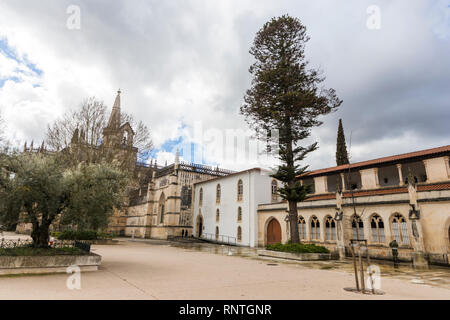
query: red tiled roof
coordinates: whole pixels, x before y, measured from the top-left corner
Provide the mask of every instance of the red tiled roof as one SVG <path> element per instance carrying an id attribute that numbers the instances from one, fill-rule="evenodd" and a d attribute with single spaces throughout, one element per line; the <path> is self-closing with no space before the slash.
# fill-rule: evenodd
<path id="1" fill-rule="evenodd" d="M 448 152 L 450 153 L 450 145 L 419 151 L 397 155 L 380 158 L 361 162 L 355 163 L 348 165 L 344 165 L 311 171 L 300 176 L 303 177 L 316 176 L 318 175 L 346 170 L 350 168 L 356 168 L 368 166 L 377 165 L 384 163 L 402 160 L 418 157 L 431 155 Z"/>
<path id="2" fill-rule="evenodd" d="M 407 187 L 397 187 L 395 188 L 387 188 L 371 190 L 357 190 L 353 193 L 355 197 L 371 196 L 380 195 L 394 194 L 403 193 L 408 193 Z M 450 190 L 450 183 L 444 183 L 440 184 L 417 185 L 417 191 L 431 191 L 446 190 Z M 304 200 L 306 201 L 330 200 L 336 198 L 336 195 L 334 193 L 332 194 L 312 195 Z M 343 196 L 345 198 L 351 198 L 351 192 L 346 191 Z"/>

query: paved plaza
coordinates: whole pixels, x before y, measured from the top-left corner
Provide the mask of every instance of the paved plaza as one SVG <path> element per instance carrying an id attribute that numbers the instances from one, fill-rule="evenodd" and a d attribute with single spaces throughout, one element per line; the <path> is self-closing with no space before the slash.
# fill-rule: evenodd
<path id="1" fill-rule="evenodd" d="M 0 299 L 224 299 L 228 300 L 233 299 L 450 299 L 450 270 L 445 268 L 435 268 L 419 273 L 407 267 L 401 267 L 397 270 L 385 265 L 381 265 L 382 275 L 381 289 L 387 293 L 381 296 L 362 295 L 344 291 L 343 288 L 355 286 L 350 262 L 290 263 L 279 261 L 258 259 L 252 249 L 230 248 L 211 244 L 179 244 L 162 241 L 142 240 L 133 241 L 122 239 L 117 245 L 93 246 L 93 251 L 102 256 L 102 264 L 99 271 L 83 273 L 81 277 L 81 289 L 69 290 L 66 285 L 68 274 L 17 276 L 0 276 Z"/>

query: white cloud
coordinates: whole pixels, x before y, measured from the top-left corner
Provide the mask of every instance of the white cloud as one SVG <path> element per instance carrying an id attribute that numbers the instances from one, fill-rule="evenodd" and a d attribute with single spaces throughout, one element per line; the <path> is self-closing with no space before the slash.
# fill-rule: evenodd
<path id="1" fill-rule="evenodd" d="M 324 126 L 313 130 L 313 138 L 320 142 L 320 149 L 306 160 L 314 168 L 333 165 L 337 119 L 342 116 L 347 136 L 353 131 L 353 155 L 355 161 L 443 144 L 450 138 L 447 130 L 449 94 L 444 89 L 450 74 L 449 42 L 442 40 L 448 30 L 448 9 L 444 0 L 431 6 L 425 1 L 405 2 L 378 1 L 382 19 L 380 31 L 371 31 L 366 28 L 367 8 L 372 1 L 287 1 L 188 0 L 182 1 L 77 1 L 81 9 L 81 30 L 67 30 L 66 25 L 66 9 L 73 1 L 7 1 L 0 2 L 0 38 L 5 38 L 18 56 L 43 71 L 38 75 L 27 65 L 0 54 L 0 78 L 16 78 L 20 81 L 6 81 L 0 89 L 0 109 L 8 125 L 8 137 L 22 144 L 25 139 L 39 141 L 44 137 L 46 125 L 69 109 L 75 107 L 87 96 L 95 95 L 111 107 L 117 88 L 122 88 L 122 109 L 143 120 L 151 129 L 156 148 L 184 134 L 182 127 L 192 128 L 196 121 L 201 121 L 205 130 L 247 129 L 244 119 L 237 112 L 250 83 L 249 66 L 252 60 L 248 52 L 256 32 L 271 17 L 287 13 L 300 18 L 307 27 L 312 39 L 307 47 L 307 55 L 313 66 L 321 66 L 327 77 L 326 85 L 336 89 L 344 103 L 339 113 L 325 117 Z M 238 164 L 216 157 L 204 147 L 206 160 L 236 169 L 251 165 L 244 161 Z M 157 154 L 163 163 L 171 159 L 166 150 Z"/>

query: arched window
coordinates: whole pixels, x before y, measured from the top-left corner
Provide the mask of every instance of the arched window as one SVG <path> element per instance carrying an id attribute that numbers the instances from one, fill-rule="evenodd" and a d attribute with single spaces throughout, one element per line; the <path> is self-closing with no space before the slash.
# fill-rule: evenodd
<path id="1" fill-rule="evenodd" d="M 239 180 L 237 186 L 237 199 L 238 201 L 242 201 L 243 197 L 243 184 L 242 180 Z"/>
<path id="2" fill-rule="evenodd" d="M 300 215 L 298 223 L 299 229 L 299 235 L 300 239 L 306 239 L 306 224 L 305 219 L 301 216 Z"/>
<path id="3" fill-rule="evenodd" d="M 242 230 L 240 226 L 238 226 L 237 231 L 237 241 L 242 241 Z"/>
<path id="4" fill-rule="evenodd" d="M 203 190 L 204 189 L 200 188 L 199 195 L 199 204 L 201 207 L 203 200 Z"/>
<path id="5" fill-rule="evenodd" d="M 371 239 L 373 243 L 384 243 L 385 239 L 384 224 L 382 218 L 378 215 L 376 214 L 372 216 L 371 221 L 371 235 L 372 235 Z"/>
<path id="6" fill-rule="evenodd" d="M 238 207 L 238 210 L 237 221 L 240 222 L 242 221 L 242 208 L 240 207 Z"/>
<path id="7" fill-rule="evenodd" d="M 159 223 L 162 224 L 164 223 L 165 207 L 165 198 L 164 194 L 162 194 L 159 201 Z"/>
<path id="8" fill-rule="evenodd" d="M 325 225 L 326 229 L 325 228 L 326 234 L 326 240 L 332 240 L 332 241 L 336 240 L 336 223 L 334 219 L 330 216 L 327 216 L 325 221 Z"/>
<path id="9" fill-rule="evenodd" d="M 216 211 L 216 222 L 219 222 L 220 218 L 220 212 L 218 208 Z"/>
<path id="10" fill-rule="evenodd" d="M 219 238 L 219 228 L 220 227 L 216 226 L 215 231 L 215 237 L 217 241 Z"/>
<path id="11" fill-rule="evenodd" d="M 320 223 L 316 216 L 313 216 L 311 220 L 311 240 L 320 240 Z"/>
<path id="12" fill-rule="evenodd" d="M 402 244 L 409 245 L 410 243 L 407 224 L 406 220 L 403 216 L 399 214 L 395 214 L 392 221 L 392 228 L 394 237 L 396 241 L 400 244 Z"/>
<path id="13" fill-rule="evenodd" d="M 353 239 L 363 240 L 364 238 L 364 226 L 362 221 L 360 217 L 353 217 L 352 222 Z"/>
<path id="14" fill-rule="evenodd" d="M 272 180 L 271 187 L 271 195 L 272 201 L 278 201 L 278 184 L 276 180 Z"/>
<path id="15" fill-rule="evenodd" d="M 221 197 L 221 187 L 219 183 L 216 188 L 216 203 L 220 203 Z"/>

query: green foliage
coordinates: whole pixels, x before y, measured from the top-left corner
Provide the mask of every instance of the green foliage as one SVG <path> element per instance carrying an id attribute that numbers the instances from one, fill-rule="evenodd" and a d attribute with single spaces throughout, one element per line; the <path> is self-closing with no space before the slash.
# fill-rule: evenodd
<path id="1" fill-rule="evenodd" d="M 110 239 L 116 237 L 117 236 L 113 233 L 109 233 L 99 232 L 91 230 L 79 230 L 81 231 L 73 230 L 67 230 L 62 232 L 56 233 L 57 232 L 51 234 L 56 238 L 60 240 L 89 240 Z"/>
<path id="2" fill-rule="evenodd" d="M 20 221 L 32 223 L 33 227 L 31 236 L 35 245 L 39 247 L 47 247 L 49 238 L 49 227 L 57 216 L 61 216 L 61 223 L 73 225 L 85 230 L 90 229 L 97 230 L 107 225 L 115 207 L 120 207 L 127 182 L 127 174 L 109 164 L 81 164 L 76 167 L 69 167 L 59 155 L 27 154 L 6 154 L 0 155 L 0 170 L 4 171 L 0 176 L 0 224 L 16 223 Z"/>
<path id="3" fill-rule="evenodd" d="M 111 165 L 105 164 L 92 164 L 85 166 L 79 166 L 77 170 L 73 170 L 67 173 L 65 177 L 67 180 L 69 192 L 69 200 L 65 211 L 61 219 L 61 224 L 66 225 L 75 225 L 82 230 L 97 230 L 107 227 L 109 219 L 113 213 L 113 208 L 120 208 L 123 202 L 124 191 L 128 182 L 127 175 L 122 171 Z"/>
<path id="4" fill-rule="evenodd" d="M 337 137 L 336 161 L 336 162 L 339 167 L 340 165 L 349 164 L 349 162 L 346 144 L 345 140 L 345 136 L 342 121 L 342 119 L 339 119 L 339 123 Z"/>
<path id="5" fill-rule="evenodd" d="M 96 231 L 92 231 L 86 230 L 87 231 L 82 231 L 66 230 L 68 231 L 63 231 L 58 237 L 59 240 L 97 240 L 97 233 Z"/>
<path id="6" fill-rule="evenodd" d="M 310 40 L 306 33 L 306 28 L 298 19 L 285 14 L 266 23 L 256 36 L 250 52 L 256 60 L 249 70 L 253 77 L 251 88 L 246 93 L 240 112 L 245 116 L 246 120 L 260 138 L 264 137 L 274 131 L 278 131 L 279 140 L 275 142 L 268 139 L 268 150 L 273 152 L 279 150 L 278 156 L 282 162 L 273 177 L 283 182 L 285 187 L 279 189 L 281 197 L 289 202 L 290 222 L 292 228 L 291 237 L 292 242 L 299 242 L 298 232 L 295 227 L 298 220 L 297 207 L 297 202 L 303 201 L 308 190 L 297 182 L 297 178 L 307 170 L 308 166 L 299 166 L 299 162 L 303 161 L 307 154 L 317 149 L 317 142 L 305 147 L 298 144 L 311 135 L 311 129 L 322 124 L 320 117 L 337 109 L 343 103 L 337 96 L 334 89 L 324 89 L 322 83 L 325 79 L 320 70 L 308 68 L 308 62 L 305 57 L 305 44 Z"/>
<path id="7" fill-rule="evenodd" d="M 278 244 L 268 245 L 266 247 L 267 251 L 268 250 L 284 252 L 297 253 L 328 253 L 330 252 L 327 248 L 322 246 L 318 246 L 314 244 L 287 243 L 286 244 L 276 243 Z"/>
<path id="8" fill-rule="evenodd" d="M 5 155 L 6 159 L 3 168 L 7 168 L 9 173 L 7 181 L 3 181 L 2 189 L 5 194 L 0 200 L 0 218 L 4 224 L 12 223 L 16 223 L 21 219 L 25 222 L 30 222 L 33 226 L 31 237 L 36 245 L 42 247 L 47 247 L 49 235 L 48 231 L 49 227 L 56 217 L 65 207 L 68 197 L 67 183 L 64 178 L 64 165 L 55 157 L 46 157 L 40 154 L 12 154 Z"/>
<path id="9" fill-rule="evenodd" d="M 55 248 L 35 248 L 32 246 L 26 246 L 28 247 L 4 248 L 0 248 L 0 256 L 44 256 L 67 255 L 83 255 L 88 254 L 80 249 L 75 247 Z"/>
<path id="10" fill-rule="evenodd" d="M 58 239 L 59 237 L 62 233 L 63 232 L 52 232 L 49 234 L 53 237 Z"/>

